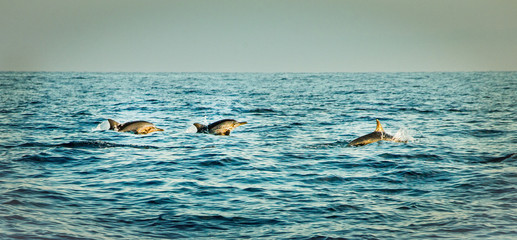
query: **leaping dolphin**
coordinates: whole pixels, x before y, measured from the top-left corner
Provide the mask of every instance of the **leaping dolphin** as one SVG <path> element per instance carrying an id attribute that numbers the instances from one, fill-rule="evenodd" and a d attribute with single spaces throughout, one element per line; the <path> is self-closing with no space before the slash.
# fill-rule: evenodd
<path id="1" fill-rule="evenodd" d="M 136 134 L 146 134 L 157 131 L 165 131 L 162 129 L 158 128 L 153 124 L 149 122 L 145 121 L 134 121 L 121 124 L 112 119 L 108 119 L 110 126 L 109 130 L 113 130 L 119 132 L 132 132 Z"/>
<path id="2" fill-rule="evenodd" d="M 369 134 L 360 137 L 356 139 L 349 143 L 349 146 L 361 146 L 376 142 L 382 140 L 387 141 L 402 142 L 406 142 L 408 141 L 403 141 L 395 138 L 384 131 L 378 119 L 376 119 L 377 125 L 375 131 Z"/>
<path id="3" fill-rule="evenodd" d="M 230 135 L 230 132 L 237 127 L 248 123 L 246 122 L 239 122 L 235 120 L 231 119 L 224 119 L 216 122 L 212 123 L 207 126 L 199 123 L 194 123 L 194 125 L 197 129 L 197 133 L 206 133 L 218 135 Z"/>

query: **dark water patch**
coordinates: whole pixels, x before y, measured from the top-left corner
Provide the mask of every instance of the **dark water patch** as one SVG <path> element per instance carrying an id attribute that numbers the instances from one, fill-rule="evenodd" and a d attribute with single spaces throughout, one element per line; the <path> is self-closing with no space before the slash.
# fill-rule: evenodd
<path id="1" fill-rule="evenodd" d="M 278 112 L 272 109 L 268 108 L 255 108 L 257 109 L 253 109 L 245 111 L 245 112 L 249 113 L 253 113 L 260 114 L 265 113 L 269 114 L 274 113 L 281 113 L 279 112 Z"/>
<path id="2" fill-rule="evenodd" d="M 381 160 L 383 161 L 378 161 L 370 162 L 366 165 L 369 167 L 378 168 L 382 169 L 387 168 L 394 168 L 400 165 L 395 161 Z"/>
<path id="3" fill-rule="evenodd" d="M 263 218 L 252 216 L 243 217 L 239 216 L 206 215 L 189 215 L 185 214 L 181 215 L 175 215 L 163 214 L 158 217 L 158 220 L 153 223 L 154 226 L 158 225 L 176 229 L 192 231 L 203 231 L 207 229 L 223 230 L 227 230 L 238 227 L 258 227 L 268 225 L 280 225 L 284 224 L 284 221 L 273 218 Z"/>
<path id="4" fill-rule="evenodd" d="M 435 110 L 423 109 L 418 108 L 414 107 L 401 107 L 397 109 L 399 110 L 397 111 L 402 112 L 406 112 L 406 111 L 419 113 L 423 114 L 427 114 L 436 113 L 436 111 Z"/>
<path id="5" fill-rule="evenodd" d="M 319 175 L 318 173 L 292 173 L 290 174 L 289 175 L 289 176 L 305 178 L 320 176 Z M 306 168 L 300 167 L 297 168 L 305 169 Z"/>
<path id="6" fill-rule="evenodd" d="M 320 107 L 314 107 L 306 109 L 307 112 L 311 112 L 311 113 L 323 111 L 327 111 L 328 109 Z"/>
<path id="7" fill-rule="evenodd" d="M 418 204 L 414 203 L 403 203 L 404 206 L 397 207 L 397 209 L 402 210 L 415 210 L 419 208 Z"/>
<path id="8" fill-rule="evenodd" d="M 482 163 L 493 163 L 508 162 L 512 162 L 516 160 L 517 160 L 517 153 L 513 153 L 500 157 L 483 157 L 482 160 L 479 161 Z"/>
<path id="9" fill-rule="evenodd" d="M 315 235 L 317 236 L 313 236 L 306 238 L 307 237 L 295 238 L 291 238 L 294 239 L 300 239 L 317 240 L 347 240 L 350 238 L 337 237 L 333 237 L 322 235 Z"/>
<path id="10" fill-rule="evenodd" d="M 76 112 L 71 116 L 74 117 L 78 117 L 89 116 L 93 115 L 87 110 L 84 110 Z"/>
<path id="11" fill-rule="evenodd" d="M 8 201 L 1 204 L 10 205 L 15 205 L 13 206 L 20 205 L 24 205 L 23 203 L 18 200 L 14 199 L 15 200 Z"/>
<path id="12" fill-rule="evenodd" d="M 365 160 L 361 161 L 347 162 L 345 160 L 341 161 L 335 161 L 325 162 L 322 164 L 327 164 L 339 166 L 339 167 L 344 169 L 365 168 L 372 168 L 385 169 L 385 168 L 389 169 L 397 167 L 399 165 L 396 161 L 384 160 L 379 161 L 373 160 Z"/>
<path id="13" fill-rule="evenodd" d="M 122 180 L 115 182 L 111 183 L 110 185 L 113 191 L 119 191 L 123 189 L 125 187 L 141 187 L 139 188 L 155 187 L 160 186 L 165 184 L 165 182 L 160 180 L 144 180 L 136 179 L 138 180 L 129 179 L 127 180 Z M 124 195 L 127 193 L 116 193 L 119 194 Z"/>
<path id="14" fill-rule="evenodd" d="M 151 149 L 159 149 L 159 147 L 146 145 L 121 144 L 108 142 L 99 140 L 94 140 L 90 141 L 75 141 L 64 143 L 55 144 L 39 143 L 38 142 L 32 143 L 25 143 L 15 146 L 3 146 L 8 148 L 25 147 L 42 147 L 49 148 L 54 147 L 77 148 L 111 148 L 124 147 L 128 148 Z M 175 147 L 168 147 L 171 148 L 177 148 Z"/>
<path id="15" fill-rule="evenodd" d="M 215 166 L 239 166 L 243 165 L 248 164 L 246 159 L 237 157 L 226 157 L 219 159 L 215 160 L 211 160 L 203 161 L 198 164 L 201 166 L 208 166 L 206 167 Z M 218 156 L 218 154 L 204 154 L 200 157 L 203 158 L 210 158 Z"/>
<path id="16" fill-rule="evenodd" d="M 324 183 L 340 183 L 348 181 L 351 179 L 338 176 L 320 176 L 318 177 L 305 180 L 304 181 L 304 182 L 309 183 L 317 183 L 315 184 Z"/>
<path id="17" fill-rule="evenodd" d="M 94 169 L 82 170 L 75 172 L 80 175 L 94 175 L 106 173 L 110 173 L 116 171 L 116 170 L 109 168 L 96 168 L 98 169 Z"/>
<path id="18" fill-rule="evenodd" d="M 465 109 L 452 108 L 447 109 L 448 112 L 456 112 L 460 113 L 467 112 L 469 111 Z"/>
<path id="19" fill-rule="evenodd" d="M 304 153 L 297 153 L 291 152 L 287 152 L 283 154 L 284 156 L 288 158 L 301 159 L 312 159 L 312 156 L 310 154 Z"/>
<path id="20" fill-rule="evenodd" d="M 217 159 L 226 158 L 226 156 L 224 153 L 216 152 L 201 152 L 201 153 L 192 158 L 192 160 L 212 160 Z M 211 148 L 216 148 L 219 146 L 207 146 L 206 148 L 213 149 Z"/>
<path id="21" fill-rule="evenodd" d="M 145 181 L 141 181 L 136 183 L 135 186 L 142 187 L 151 187 L 163 185 L 165 184 L 165 182 L 160 180 L 149 180 Z"/>
<path id="22" fill-rule="evenodd" d="M 16 173 L 16 171 L 12 170 L 12 167 L 6 164 L 2 164 L 0 163 L 0 183 L 4 181 L 1 181 L 1 178 L 3 178 Z"/>
<path id="23" fill-rule="evenodd" d="M 1 203 L 5 205 L 16 206 L 22 206 L 28 208 L 35 207 L 39 208 L 48 209 L 56 207 L 62 204 L 66 204 L 72 201 L 73 199 L 65 195 L 65 194 L 54 191 L 26 188 L 17 188 L 19 189 L 9 191 L 2 194 L 7 198 L 11 198 L 12 200 L 3 203 Z"/>
<path id="24" fill-rule="evenodd" d="M 517 193 L 517 188 L 513 187 L 507 187 L 503 185 L 502 187 L 500 184 L 494 184 L 497 186 L 501 186 L 498 188 L 491 188 L 486 192 L 497 194 L 513 193 Z M 510 184 L 509 182 L 508 184 Z"/>
<path id="25" fill-rule="evenodd" d="M 326 143 L 319 143 L 305 146 L 305 148 L 314 149 L 321 149 L 334 148 L 349 147 L 349 145 L 350 141 L 339 140 L 339 141 L 332 142 Z"/>
<path id="26" fill-rule="evenodd" d="M 149 198 L 148 198 L 140 200 L 141 203 L 152 205 L 164 205 L 177 204 L 178 202 L 170 197 L 161 197 L 159 198 L 153 197 Z"/>
<path id="27" fill-rule="evenodd" d="M 402 179 L 413 180 L 429 180 L 431 179 L 435 181 L 445 181 L 449 180 L 449 176 L 446 172 L 438 171 L 427 170 L 417 169 L 402 169 L 404 170 L 399 170 L 391 171 L 384 174 L 389 175 L 402 178 Z"/>
<path id="28" fill-rule="evenodd" d="M 439 161 L 443 160 L 442 157 L 439 156 L 434 154 L 401 154 L 387 153 L 383 153 L 378 155 L 380 157 L 388 159 L 400 160 L 401 159 L 414 159 L 428 161 Z"/>
<path id="29" fill-rule="evenodd" d="M 504 135 L 506 133 L 505 131 L 490 129 L 479 129 L 477 130 L 472 130 L 470 131 L 470 135 L 481 138 L 486 137 L 495 137 Z"/>
<path id="30" fill-rule="evenodd" d="M 216 166 L 225 166 L 226 164 L 221 161 L 217 160 L 207 160 L 209 161 L 204 161 L 199 163 L 200 166 L 209 166 L 207 167 Z"/>
<path id="31" fill-rule="evenodd" d="M 363 181 L 372 182 L 382 184 L 402 184 L 405 182 L 402 180 L 400 180 L 395 177 L 394 176 L 385 174 L 386 176 L 364 177 L 355 177 L 354 179 L 360 180 Z"/>
<path id="32" fill-rule="evenodd" d="M 383 194 L 387 194 L 392 195 L 401 194 L 412 190 L 413 189 L 405 188 L 368 188 L 370 189 L 365 189 L 362 191 L 369 192 L 375 192 Z"/>
<path id="33" fill-rule="evenodd" d="M 17 215 L 9 215 L 11 216 L 6 216 L 2 218 L 8 221 L 26 221 L 29 219 L 23 216 Z"/>
<path id="34" fill-rule="evenodd" d="M 71 161 L 75 161 L 78 160 L 74 158 L 69 156 L 63 156 L 59 157 L 51 156 L 50 154 L 46 153 L 38 153 L 40 154 L 30 155 L 25 155 L 20 158 L 16 159 L 13 160 L 15 161 L 24 162 L 45 163 L 54 163 L 59 164 L 66 163 Z"/>
<path id="35" fill-rule="evenodd" d="M 5 238 L 1 238 L 6 240 L 10 239 L 31 240 L 60 240 L 64 239 L 71 240 L 96 240 L 93 238 L 76 237 L 71 235 L 65 234 L 59 234 L 47 231 L 37 231 L 37 233 L 33 234 L 26 234 L 22 233 L 12 234 L 4 234 Z M 1 232 L 0 234 L 0 238 L 2 236 Z"/>
<path id="36" fill-rule="evenodd" d="M 352 212 L 359 211 L 367 210 L 362 207 L 354 205 L 346 204 L 334 204 L 332 205 L 327 207 L 326 210 L 329 212 L 337 212 L 341 213 L 348 212 L 354 211 Z"/>
<path id="37" fill-rule="evenodd" d="M 344 160 L 337 160 L 323 161 L 317 164 L 325 165 L 324 166 L 325 169 L 328 166 L 332 166 L 338 168 L 343 169 L 343 171 L 359 169 L 360 168 L 370 169 L 371 168 L 380 169 L 384 171 L 398 167 L 400 165 L 396 161 L 382 160 L 381 161 L 375 160 L 371 160 L 367 159 L 359 161 L 357 160 L 353 160 L 349 157 L 344 156 L 339 158 Z"/>
<path id="38" fill-rule="evenodd" d="M 183 91 L 183 93 L 188 94 L 202 94 L 203 92 L 197 89 L 187 89 Z"/>
<path id="39" fill-rule="evenodd" d="M 249 188 L 244 188 L 243 191 L 256 193 L 259 192 L 263 192 L 266 190 L 262 188 L 252 187 L 247 187 Z"/>
<path id="40" fill-rule="evenodd" d="M 132 148 L 151 149 L 158 149 L 158 147 L 152 146 L 144 146 L 129 144 L 123 144 L 113 143 L 102 141 L 73 141 L 75 142 L 71 142 L 54 145 L 59 147 L 76 148 L 108 148 L 125 147 Z"/>

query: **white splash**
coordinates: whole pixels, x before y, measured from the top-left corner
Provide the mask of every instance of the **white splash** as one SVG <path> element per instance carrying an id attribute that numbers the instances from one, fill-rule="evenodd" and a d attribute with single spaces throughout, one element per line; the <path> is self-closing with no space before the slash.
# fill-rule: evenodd
<path id="1" fill-rule="evenodd" d="M 195 133 L 197 132 L 197 128 L 193 125 L 192 125 L 186 129 L 185 132 L 186 133 Z"/>
<path id="2" fill-rule="evenodd" d="M 413 136 L 417 133 L 413 130 L 405 128 L 401 128 L 395 133 L 394 138 L 399 140 L 404 141 L 411 142 L 415 140 L 415 139 Z"/>
<path id="3" fill-rule="evenodd" d="M 94 128 L 92 128 L 92 131 L 102 131 L 109 130 L 110 126 L 109 122 L 106 120 L 100 123 Z"/>

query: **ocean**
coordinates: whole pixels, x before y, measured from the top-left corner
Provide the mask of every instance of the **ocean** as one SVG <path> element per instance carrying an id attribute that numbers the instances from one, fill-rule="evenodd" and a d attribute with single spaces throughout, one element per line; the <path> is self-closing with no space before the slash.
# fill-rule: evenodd
<path id="1" fill-rule="evenodd" d="M 92 73 L 70 72 L 0 72 L 0 239 L 208 239 L 517 239 L 517 72 L 347 73 Z M 209 123 L 226 118 L 249 122 L 232 131 L 230 137 L 195 133 L 194 123 Z M 144 119 L 165 131 L 141 135 L 108 130 L 108 117 L 121 123 Z M 353 139 L 374 131 L 378 118 L 386 132 L 409 142 L 405 143 L 383 141 L 359 147 L 347 146 Z"/>

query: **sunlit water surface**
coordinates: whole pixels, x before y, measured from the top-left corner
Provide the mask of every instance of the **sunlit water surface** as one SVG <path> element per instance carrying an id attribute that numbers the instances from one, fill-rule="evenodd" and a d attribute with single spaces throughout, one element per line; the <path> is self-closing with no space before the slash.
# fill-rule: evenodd
<path id="1" fill-rule="evenodd" d="M 348 73 L 308 74 L 280 73 L 273 74 L 225 73 L 26 73 L 0 72 L 0 239 L 175 239 L 180 238 L 211 239 L 409 239 L 432 238 L 471 239 L 516 239 L 517 233 L 517 72 L 459 73 Z M 107 117 L 122 122 L 145 119 L 166 130 L 145 136 L 108 131 Z M 229 137 L 193 133 L 193 122 L 208 123 L 225 118 L 231 118 L 249 123 L 234 130 Z M 359 147 L 347 147 L 350 141 L 375 130 L 375 118 L 380 120 L 386 132 L 408 141 L 408 143 L 382 142 Z"/>

